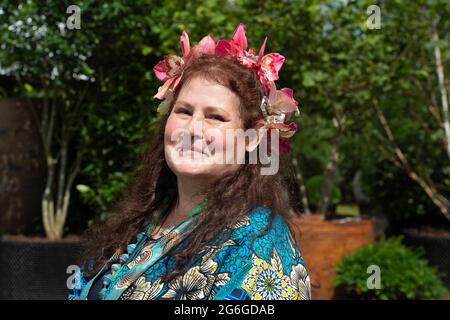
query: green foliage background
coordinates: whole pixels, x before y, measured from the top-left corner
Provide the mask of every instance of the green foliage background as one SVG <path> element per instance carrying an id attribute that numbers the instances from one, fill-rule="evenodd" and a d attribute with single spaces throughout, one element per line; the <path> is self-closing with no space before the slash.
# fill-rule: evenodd
<path id="1" fill-rule="evenodd" d="M 423 252 L 414 250 L 401 244 L 401 238 L 382 238 L 376 243 L 360 249 L 345 257 L 336 269 L 337 275 L 335 279 L 335 284 L 339 289 L 342 296 L 347 298 L 393 300 L 416 299 L 438 299 L 444 297 L 448 292 L 435 269 L 429 266 L 426 260 L 422 258 Z M 368 270 L 368 266 L 377 266 L 379 269 L 380 283 L 381 287 L 377 289 L 369 289 L 367 284 L 373 282 L 367 278 L 376 275 L 373 270 Z"/>
<path id="2" fill-rule="evenodd" d="M 372 105 L 374 96 L 378 99 L 395 133 L 397 140 L 417 170 L 426 177 L 432 178 L 448 193 L 450 166 L 441 144 L 442 132 L 427 112 L 428 95 L 438 90 L 432 49 L 435 44 L 430 37 L 431 22 L 437 19 L 445 71 L 449 75 L 450 2 L 443 0 L 393 1 L 326 1 L 308 0 L 228 1 L 222 0 L 200 1 L 167 0 L 105 1 L 84 0 L 76 2 L 81 9 L 81 30 L 62 30 L 57 26 L 67 20 L 66 4 L 53 1 L 30 1 L 21 4 L 15 1 L 3 1 L 0 5 L 0 95 L 41 96 L 48 85 L 54 98 L 73 101 L 83 96 L 83 108 L 76 114 L 81 120 L 72 147 L 85 149 L 82 171 L 77 180 L 67 231 L 78 232 L 97 219 L 105 217 L 108 207 L 119 199 L 123 188 L 147 144 L 158 121 L 156 110 L 157 102 L 151 99 L 159 85 L 151 70 L 166 53 L 179 54 L 179 36 L 184 29 L 188 32 L 192 45 L 208 32 L 216 39 L 229 38 L 239 22 L 245 23 L 250 47 L 259 48 L 265 35 L 269 36 L 267 52 L 275 51 L 284 54 L 287 60 L 281 72 L 280 86 L 293 87 L 296 99 L 300 102 L 301 116 L 297 121 L 300 129 L 293 141 L 295 156 L 298 160 L 312 206 L 318 202 L 321 181 L 335 133 L 332 120 L 335 109 L 346 117 L 346 129 L 342 137 L 340 158 L 331 203 L 336 204 L 347 201 L 352 179 L 357 171 L 362 171 L 362 188 L 374 206 L 381 206 L 390 217 L 399 220 L 425 214 L 438 214 L 437 210 L 421 189 L 413 184 L 404 173 L 392 165 L 376 148 L 383 134 Z M 366 9 L 373 3 L 381 8 L 381 29 L 368 30 Z M 73 74 L 83 75 L 85 80 L 77 78 Z M 54 67 L 60 72 L 52 75 Z"/>

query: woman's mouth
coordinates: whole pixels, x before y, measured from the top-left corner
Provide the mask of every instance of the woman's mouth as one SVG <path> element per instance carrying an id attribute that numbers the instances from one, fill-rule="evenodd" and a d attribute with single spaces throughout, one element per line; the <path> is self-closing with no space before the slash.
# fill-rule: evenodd
<path id="1" fill-rule="evenodd" d="M 197 154 L 208 157 L 208 153 L 203 151 L 203 149 L 196 147 L 192 146 L 191 148 L 185 148 L 181 147 L 178 149 L 181 156 L 182 155 L 192 155 Z"/>

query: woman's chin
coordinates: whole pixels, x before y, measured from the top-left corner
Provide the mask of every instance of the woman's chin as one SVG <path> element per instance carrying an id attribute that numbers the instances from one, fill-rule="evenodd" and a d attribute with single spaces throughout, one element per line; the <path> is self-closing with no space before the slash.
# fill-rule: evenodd
<path id="1" fill-rule="evenodd" d="M 194 163 L 190 164 L 184 164 L 176 165 L 176 167 L 172 169 L 177 176 L 194 177 L 206 177 L 213 176 L 217 173 L 217 169 L 214 165 L 208 164 L 197 163 Z"/>

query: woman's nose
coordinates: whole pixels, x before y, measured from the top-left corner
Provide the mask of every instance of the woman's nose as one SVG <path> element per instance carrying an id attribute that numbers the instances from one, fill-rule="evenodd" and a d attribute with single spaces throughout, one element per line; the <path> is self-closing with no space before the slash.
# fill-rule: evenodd
<path id="1" fill-rule="evenodd" d="M 188 126 L 187 128 L 191 136 L 197 138 L 203 138 L 204 132 L 204 117 L 197 115 L 194 114 L 189 121 Z"/>

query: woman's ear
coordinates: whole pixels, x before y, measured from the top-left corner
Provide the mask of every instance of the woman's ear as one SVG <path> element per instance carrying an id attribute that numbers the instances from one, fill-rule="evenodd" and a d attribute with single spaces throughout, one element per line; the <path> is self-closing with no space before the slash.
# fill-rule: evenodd
<path id="1" fill-rule="evenodd" d="M 265 134 L 265 130 L 262 130 L 263 123 L 259 123 L 255 129 L 256 135 L 253 136 L 249 138 L 249 142 L 247 143 L 246 144 L 246 150 L 249 154 L 250 153 L 255 150 L 260 143 Z"/>

